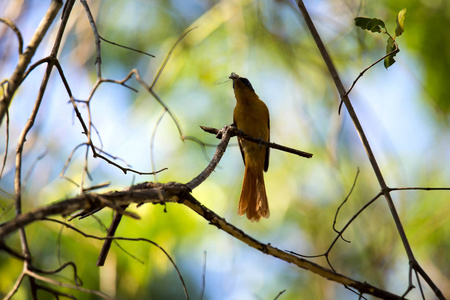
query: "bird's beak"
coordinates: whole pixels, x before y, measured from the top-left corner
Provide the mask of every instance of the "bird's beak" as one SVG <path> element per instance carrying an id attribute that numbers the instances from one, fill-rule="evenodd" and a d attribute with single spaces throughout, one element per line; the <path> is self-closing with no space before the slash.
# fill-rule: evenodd
<path id="1" fill-rule="evenodd" d="M 233 71 L 229 77 L 229 79 L 232 79 L 233 81 L 239 78 L 239 77 L 240 76 L 235 73 Z"/>

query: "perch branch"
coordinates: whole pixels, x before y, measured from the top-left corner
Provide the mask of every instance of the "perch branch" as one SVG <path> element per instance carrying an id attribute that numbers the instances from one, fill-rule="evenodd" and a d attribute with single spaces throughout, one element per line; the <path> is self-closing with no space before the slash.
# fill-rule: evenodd
<path id="1" fill-rule="evenodd" d="M 230 126 L 231 133 L 231 137 L 236 136 L 240 137 L 247 140 L 276 149 L 303 157 L 308 158 L 312 158 L 313 154 L 299 150 L 291 148 L 274 143 L 265 141 L 258 138 L 253 137 L 244 133 L 243 131 L 239 130 L 234 126 Z M 200 126 L 202 130 L 209 133 L 216 134 L 217 138 L 221 138 L 221 133 L 219 129 L 204 126 Z"/>

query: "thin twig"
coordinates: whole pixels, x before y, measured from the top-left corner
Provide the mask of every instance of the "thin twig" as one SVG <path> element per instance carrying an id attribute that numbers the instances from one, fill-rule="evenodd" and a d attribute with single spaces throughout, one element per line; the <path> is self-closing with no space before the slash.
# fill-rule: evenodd
<path id="1" fill-rule="evenodd" d="M 113 299 L 113 298 L 99 291 L 83 288 L 79 286 L 69 284 L 54 280 L 50 278 L 42 276 L 32 271 L 26 269 L 25 274 L 32 278 L 54 285 L 63 287 L 68 288 L 86 293 L 95 295 L 105 299 Z"/>
<path id="2" fill-rule="evenodd" d="M 43 290 L 48 292 L 52 294 L 55 298 L 55 299 L 59 299 L 59 296 L 67 297 L 67 298 L 75 300 L 77 299 L 76 297 L 67 293 L 64 293 L 51 288 L 45 286 L 39 285 L 38 288 L 39 290 Z"/>
<path id="3" fill-rule="evenodd" d="M 103 37 L 99 35 L 99 38 L 104 41 L 112 45 L 116 46 L 129 50 L 142 54 L 149 56 L 154 58 L 155 56 L 155 55 L 130 47 L 119 44 L 106 39 Z"/>
<path id="4" fill-rule="evenodd" d="M 382 57 L 363 70 L 354 81 L 351 86 L 347 91 L 345 94 L 348 95 L 352 90 L 356 83 L 364 74 L 366 72 L 371 68 L 386 58 L 391 55 L 394 55 L 400 51 L 396 42 L 394 40 L 395 49 Z M 343 100 L 341 99 L 338 110 L 338 114 L 340 114 L 343 102 Z"/>
<path id="5" fill-rule="evenodd" d="M 5 140 L 6 138 L 5 145 L 5 150 L 0 173 L 0 180 L 1 180 L 5 168 L 8 155 L 9 145 L 9 132 L 10 134 L 9 127 L 9 110 L 7 110 L 6 113 L 6 135 Z"/>
<path id="6" fill-rule="evenodd" d="M 73 270 L 73 280 L 75 284 L 75 285 L 80 286 L 82 285 L 81 279 L 80 281 L 77 271 L 77 268 L 74 262 L 66 262 L 58 267 L 58 268 L 51 270 L 44 270 L 34 267 L 34 271 L 39 273 L 51 275 L 52 274 L 56 274 L 60 272 L 69 267 L 71 267 Z"/>
<path id="7" fill-rule="evenodd" d="M 18 40 L 18 53 L 19 55 L 23 54 L 23 43 L 24 45 L 23 37 L 19 29 L 16 25 L 11 19 L 7 18 L 0 18 L 0 22 L 4 23 L 6 25 L 12 29 L 16 35 Z"/>
<path id="8" fill-rule="evenodd" d="M 339 212 L 342 207 L 347 201 L 352 193 L 356 184 L 360 171 L 358 167 L 357 171 L 353 184 L 349 192 L 344 200 L 339 206 L 336 211 L 335 216 L 333 222 L 333 229 L 336 233 L 340 234 L 341 237 L 345 242 L 350 243 L 350 241 L 346 240 L 340 233 L 336 228 L 337 219 Z"/>
<path id="9" fill-rule="evenodd" d="M 275 300 L 279 299 L 281 295 L 285 293 L 286 291 L 287 290 L 283 290 L 281 291 L 280 291 L 274 299 Z"/>
<path id="10" fill-rule="evenodd" d="M 400 187 L 398 188 L 389 188 L 389 191 L 398 191 L 415 190 L 434 191 L 445 190 L 450 190 L 450 187 Z"/>
<path id="11" fill-rule="evenodd" d="M 138 71 L 135 72 L 136 79 L 157 101 L 163 108 L 163 110 L 154 126 L 151 138 L 150 147 L 150 155 L 152 168 L 154 171 L 155 167 L 153 145 L 154 140 L 157 129 L 162 119 L 166 112 L 167 112 L 175 124 L 178 131 L 181 139 L 184 140 L 183 138 L 184 136 L 182 131 L 181 126 L 174 114 L 159 96 L 154 89 L 160 77 L 172 54 L 176 47 L 185 37 L 189 33 L 197 27 L 195 27 L 188 30 L 181 35 L 174 44 L 170 50 L 167 54 L 156 74 L 150 87 L 141 77 Z M 155 182 L 156 180 L 156 176 L 154 176 Z"/>
<path id="12" fill-rule="evenodd" d="M 256 138 L 246 134 L 240 130 L 239 130 L 234 126 L 230 126 L 231 133 L 231 137 L 236 136 L 240 137 L 247 140 L 275 149 L 279 150 L 307 158 L 312 158 L 313 154 L 299 150 L 291 148 L 274 143 L 263 140 L 259 138 Z M 209 133 L 216 134 L 217 138 L 221 138 L 220 133 L 221 131 L 215 128 L 200 126 L 200 128 Z"/>
<path id="13" fill-rule="evenodd" d="M 163 109 L 158 117 L 152 130 L 151 136 L 150 139 L 150 157 L 151 169 L 154 170 L 156 169 L 155 160 L 155 154 L 154 147 L 155 143 L 154 143 L 156 135 L 157 130 L 159 125 L 163 118 L 163 117 L 167 111 L 168 110 Z M 155 173 L 153 176 L 153 181 L 158 182 L 157 177 Z"/>
<path id="14" fill-rule="evenodd" d="M 207 257 L 207 253 L 208 252 L 204 251 L 204 260 L 203 264 L 202 281 L 202 287 L 201 291 L 200 300 L 204 300 L 203 299 L 206 287 L 206 273 Z"/>
<path id="15" fill-rule="evenodd" d="M 19 61 L 13 73 L 9 79 L 5 92 L 0 99 L 0 126 L 12 100 L 13 96 L 23 81 L 23 75 L 31 60 L 57 14 L 62 6 L 62 0 L 52 0 L 46 13 L 42 19 L 24 52 L 19 57 Z"/>

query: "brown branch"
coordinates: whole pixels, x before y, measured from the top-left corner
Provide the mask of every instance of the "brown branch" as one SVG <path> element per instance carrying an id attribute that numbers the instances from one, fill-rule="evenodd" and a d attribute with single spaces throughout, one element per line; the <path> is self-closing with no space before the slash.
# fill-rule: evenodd
<path id="1" fill-rule="evenodd" d="M 221 141 L 217 147 L 216 152 L 213 158 L 205 169 L 196 177 L 186 184 L 186 187 L 191 191 L 198 186 L 208 178 L 214 170 L 219 162 L 224 153 L 226 149 L 233 130 L 232 126 L 226 126 L 219 132 L 223 132 Z M 111 246 L 112 240 L 106 240 L 102 248 L 97 262 L 97 266 L 103 266 L 105 262 L 108 253 Z M 114 236 L 116 230 L 121 221 L 122 215 L 120 212 L 116 212 L 116 213 L 110 226 L 108 229 L 107 236 L 110 237 Z M 124 210 L 126 209 L 128 205 L 124 205 L 120 207 Z"/>
<path id="2" fill-rule="evenodd" d="M 386 183 L 371 147 L 360 122 L 353 107 L 349 97 L 345 89 L 329 54 L 319 35 L 311 18 L 302 0 L 297 0 L 297 5 L 301 12 L 308 28 L 319 50 L 331 76 L 353 122 L 356 130 L 366 151 L 367 156 L 371 164 L 380 186 L 384 197 L 385 198 L 396 226 L 411 266 L 420 273 L 439 299 L 445 299 L 442 293 L 436 285 L 423 270 L 419 265 L 413 254 L 412 250 L 394 203 L 390 194 L 390 190 Z"/>
<path id="3" fill-rule="evenodd" d="M 429 191 L 450 190 L 450 187 L 401 187 L 399 188 L 389 188 L 390 191 L 396 191 L 413 190 L 420 190 Z"/>
<path id="4" fill-rule="evenodd" d="M 251 136 L 246 134 L 242 131 L 238 129 L 234 126 L 230 126 L 231 133 L 231 137 L 236 136 L 240 137 L 247 140 L 275 149 L 279 150 L 307 158 L 312 158 L 313 154 L 284 146 L 257 138 Z M 221 131 L 215 128 L 200 126 L 200 128 L 206 132 L 216 134 L 217 138 L 221 138 Z"/>
<path id="5" fill-rule="evenodd" d="M 60 9 L 62 5 L 62 0 L 52 0 L 46 13 L 42 19 L 24 52 L 19 55 L 19 61 L 13 73 L 8 81 L 5 92 L 0 99 L 0 126 L 12 100 L 13 96 L 23 81 L 23 75 L 42 40 Z"/>
<path id="6" fill-rule="evenodd" d="M 96 264 L 97 267 L 104 266 L 107 256 L 108 253 L 113 241 L 112 239 L 106 239 L 104 243 L 100 252 L 99 257 Z M 115 233 L 122 218 L 123 214 L 116 210 L 113 219 L 107 232 L 107 237 L 114 237 Z M 124 205 L 120 207 L 123 210 L 127 210 L 125 209 L 129 206 L 128 205 Z"/>

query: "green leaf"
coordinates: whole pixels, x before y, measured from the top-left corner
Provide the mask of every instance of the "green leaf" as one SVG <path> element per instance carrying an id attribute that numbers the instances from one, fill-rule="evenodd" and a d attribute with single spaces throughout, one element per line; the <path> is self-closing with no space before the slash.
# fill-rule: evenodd
<path id="1" fill-rule="evenodd" d="M 357 26 L 363 29 L 368 30 L 372 32 L 382 32 L 382 28 L 386 28 L 383 20 L 375 18 L 358 17 L 354 19 L 355 21 L 355 26 Z"/>
<path id="2" fill-rule="evenodd" d="M 395 31 L 395 35 L 398 36 L 400 36 L 404 31 L 404 25 L 406 10 L 406 8 L 404 8 L 398 13 L 396 21 L 397 22 L 397 26 Z"/>
<path id="3" fill-rule="evenodd" d="M 398 53 L 396 52 L 388 56 L 384 59 L 384 65 L 386 69 L 394 64 L 395 62 L 394 56 Z M 389 37 L 386 47 L 386 54 L 388 54 L 396 49 L 396 47 L 394 41 L 391 37 Z"/>
<path id="4" fill-rule="evenodd" d="M 353 20 L 355 20 L 355 26 L 361 27 L 363 29 L 367 29 L 367 24 L 370 22 L 371 18 L 359 17 L 357 17 Z"/>

